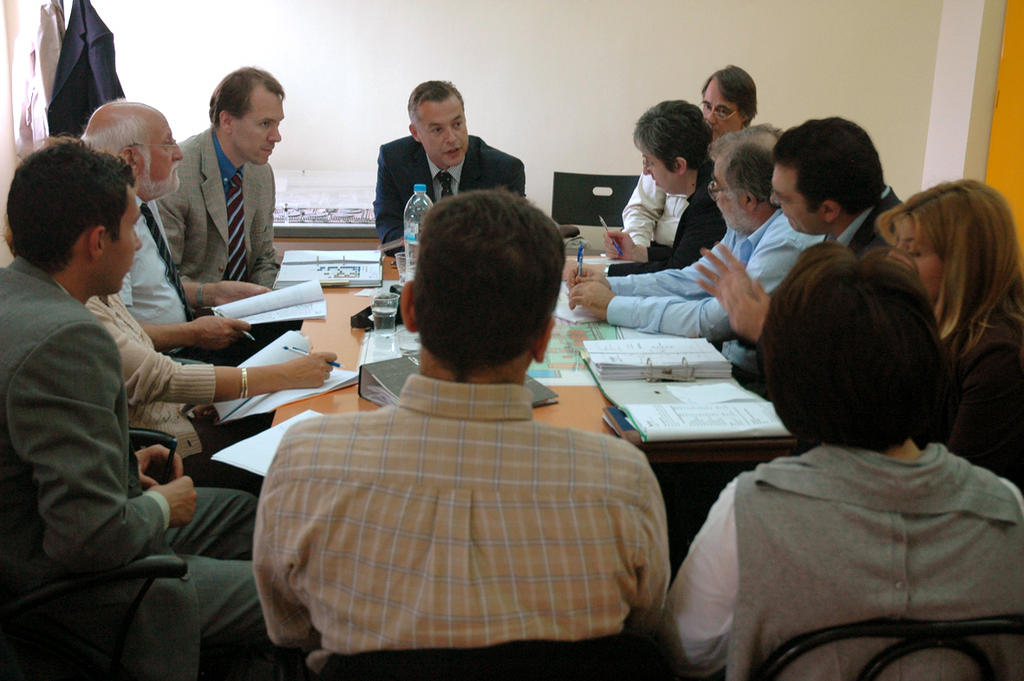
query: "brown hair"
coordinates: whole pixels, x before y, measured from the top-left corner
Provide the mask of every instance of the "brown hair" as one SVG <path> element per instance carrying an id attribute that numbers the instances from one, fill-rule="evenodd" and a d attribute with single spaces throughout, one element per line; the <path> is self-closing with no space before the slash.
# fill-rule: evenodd
<path id="1" fill-rule="evenodd" d="M 945 381 L 946 363 L 937 333 L 935 318 L 919 278 L 904 263 L 888 258 L 884 249 L 876 249 L 859 261 L 849 249 L 833 241 L 807 248 L 773 294 L 762 337 L 768 391 L 779 416 L 788 429 L 802 439 L 881 451 L 926 434 Z"/>
<path id="2" fill-rule="evenodd" d="M 214 128 L 219 127 L 219 118 L 222 111 L 227 113 L 236 118 L 244 117 L 251 109 L 251 94 L 258 86 L 262 86 L 271 93 L 283 99 L 285 95 L 282 85 L 268 72 L 255 67 L 243 67 L 227 75 L 216 87 L 210 99 L 209 113 L 211 122 Z"/>
<path id="3" fill-rule="evenodd" d="M 498 367 L 523 354 L 546 329 L 556 303 L 565 259 L 562 241 L 552 220 L 527 200 L 503 190 L 467 191 L 439 202 L 426 213 L 422 227 L 422 243 L 417 257 L 414 304 L 422 345 L 461 381 L 479 369 Z"/>
<path id="4" fill-rule="evenodd" d="M 756 84 L 750 75 L 742 68 L 734 65 L 730 65 L 715 72 L 708 77 L 701 89 L 702 98 L 712 80 L 716 81 L 720 92 L 725 99 L 736 104 L 739 114 L 745 118 L 744 126 L 748 126 L 757 113 L 757 101 Z"/>
<path id="5" fill-rule="evenodd" d="M 890 243 L 896 244 L 896 229 L 907 224 L 916 230 L 915 238 L 934 250 L 942 263 L 942 278 L 938 297 L 934 305 L 940 336 L 955 358 L 973 349 L 996 315 L 1010 324 L 1024 340 L 1024 265 L 1011 211 L 1006 201 L 995 189 L 974 180 L 961 180 L 955 182 L 943 183 L 914 195 L 904 203 L 882 214 L 877 221 L 877 229 Z M 1024 343 L 1022 343 L 1021 362 L 1024 367 Z"/>

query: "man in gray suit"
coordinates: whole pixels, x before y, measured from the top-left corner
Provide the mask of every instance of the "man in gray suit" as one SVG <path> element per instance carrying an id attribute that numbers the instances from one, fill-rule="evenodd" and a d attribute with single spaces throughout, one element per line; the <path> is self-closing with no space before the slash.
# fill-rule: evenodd
<path id="1" fill-rule="evenodd" d="M 123 660 L 135 679 L 195 679 L 200 645 L 268 644 L 249 561 L 256 499 L 240 491 L 195 489 L 175 456 L 171 481 L 161 484 L 151 477 L 166 464 L 166 449 L 150 447 L 132 454 L 128 443 L 126 394 L 116 344 L 83 303 L 94 295 L 116 293 L 139 245 L 133 226 L 139 215 L 131 168 L 115 157 L 93 151 L 79 142 L 58 142 L 31 155 L 17 168 L 8 197 L 8 241 L 16 258 L 0 275 L 0 461 L 0 594 L 12 596 L 71 574 L 109 569 L 151 554 L 179 552 L 189 564 L 188 578 L 157 581 L 135 618 Z M 100 651 L 108 647 L 124 607 L 135 596 L 136 584 L 95 588 L 85 595 L 62 599 L 59 609 L 40 613 L 44 623 L 55 620 Z"/>
<path id="2" fill-rule="evenodd" d="M 269 72 L 246 66 L 227 75 L 212 93 L 209 112 L 212 127 L 180 144 L 184 157 L 179 167 L 180 188 L 159 201 L 169 247 L 183 279 L 211 283 L 225 279 L 244 281 L 272 287 L 279 268 L 273 247 L 274 177 L 268 161 L 276 143 L 280 141 L 279 125 L 283 117 L 283 87 Z"/>

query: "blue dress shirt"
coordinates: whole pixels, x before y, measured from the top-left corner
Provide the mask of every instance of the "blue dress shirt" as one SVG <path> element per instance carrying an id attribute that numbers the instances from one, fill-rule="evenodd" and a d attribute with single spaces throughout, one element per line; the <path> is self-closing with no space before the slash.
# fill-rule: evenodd
<path id="1" fill-rule="evenodd" d="M 244 175 L 244 164 L 236 168 L 223 151 L 221 146 L 217 138 L 216 131 L 212 136 L 225 196 L 225 200 L 227 203 L 230 181 L 236 172 L 240 172 Z"/>
<path id="2" fill-rule="evenodd" d="M 608 304 L 607 317 L 609 323 L 652 333 L 658 332 L 690 337 L 704 337 L 713 342 L 734 338 L 727 314 L 718 301 L 703 290 L 697 282 L 701 277 L 695 266 L 700 263 L 713 270 L 707 258 L 703 257 L 695 263 L 682 269 L 671 269 L 653 273 L 610 278 L 609 283 L 615 296 Z M 759 281 L 766 291 L 771 292 L 784 278 L 804 249 L 823 240 L 820 235 L 801 234 L 792 229 L 780 209 L 748 237 L 729 227 L 721 241 L 740 261 L 746 263 L 749 276 Z M 734 364 L 750 372 L 758 373 L 756 352 L 733 340 L 723 343 L 722 353 Z"/>

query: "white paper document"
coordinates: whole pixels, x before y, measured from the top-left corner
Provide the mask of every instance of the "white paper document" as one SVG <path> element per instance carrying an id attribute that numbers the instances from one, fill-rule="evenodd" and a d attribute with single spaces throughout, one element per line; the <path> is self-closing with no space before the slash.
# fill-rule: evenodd
<path id="1" fill-rule="evenodd" d="M 715 382 L 683 383 L 670 383 L 664 384 L 664 388 L 679 402 L 685 404 L 709 404 L 731 402 L 760 402 L 764 399 L 757 394 L 743 388 L 731 381 L 719 381 Z"/>
<path id="2" fill-rule="evenodd" d="M 274 288 L 280 289 L 308 281 L 317 281 L 323 286 L 329 287 L 366 286 L 380 285 L 383 277 L 379 251 L 292 251 L 285 252 Z"/>
<path id="3" fill-rule="evenodd" d="M 212 456 L 212 460 L 232 465 L 262 476 L 266 475 L 285 433 L 292 425 L 322 415 L 312 410 L 306 410 L 287 420 L 254 436 L 247 438 L 221 450 Z"/>
<path id="4" fill-rule="evenodd" d="M 254 324 L 316 318 L 321 319 L 326 318 L 326 303 L 319 281 L 306 281 L 296 285 L 243 299 L 212 308 L 213 312 L 221 316 L 239 319 Z"/>
<path id="5" fill-rule="evenodd" d="M 667 441 L 671 440 L 758 437 L 783 437 L 789 435 L 769 401 L 704 404 L 643 404 L 623 405 L 623 409 L 645 441 Z"/>
<path id="6" fill-rule="evenodd" d="M 303 388 L 283 390 L 247 398 L 220 402 L 214 404 L 221 422 L 226 422 L 254 414 L 266 413 L 286 404 L 354 384 L 358 379 L 358 372 L 335 368 L 322 385 L 315 388 Z M 283 348 L 287 346 L 296 347 L 306 351 L 310 350 L 309 340 L 296 331 L 288 331 L 248 359 L 241 363 L 238 367 L 256 367 L 282 363 L 295 359 L 295 354 Z"/>
<path id="7" fill-rule="evenodd" d="M 290 250 L 284 253 L 282 260 L 282 266 L 295 264 L 344 263 L 366 263 L 381 264 L 381 253 L 375 250 Z"/>
<path id="8" fill-rule="evenodd" d="M 600 321 L 593 315 L 582 306 L 578 306 L 574 309 L 570 309 L 569 305 L 567 284 L 563 280 L 560 290 L 554 314 L 556 318 L 571 322 L 581 322 Z"/>
<path id="9" fill-rule="evenodd" d="M 731 376 L 731 363 L 704 338 L 684 338 L 660 334 L 640 339 L 604 340 L 588 340 L 583 343 L 592 367 L 600 378 L 617 379 L 631 379 L 644 378 L 647 370 L 676 369 L 683 371 L 684 367 L 694 371 L 694 378 L 727 378 Z"/>

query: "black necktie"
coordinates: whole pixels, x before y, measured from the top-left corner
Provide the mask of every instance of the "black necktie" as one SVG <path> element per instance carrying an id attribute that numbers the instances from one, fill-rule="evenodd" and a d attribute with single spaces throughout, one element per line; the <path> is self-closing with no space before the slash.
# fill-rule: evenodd
<path id="1" fill-rule="evenodd" d="M 158 227 L 152 212 L 146 203 L 141 203 L 140 211 L 144 218 L 154 241 L 159 255 L 164 263 L 167 280 L 173 285 L 182 303 L 186 319 L 191 322 L 194 318 L 178 273 L 164 238 Z"/>
<path id="2" fill-rule="evenodd" d="M 453 178 L 446 170 L 442 170 L 435 176 L 441 187 L 441 198 L 453 195 L 452 187 L 451 185 Z"/>

